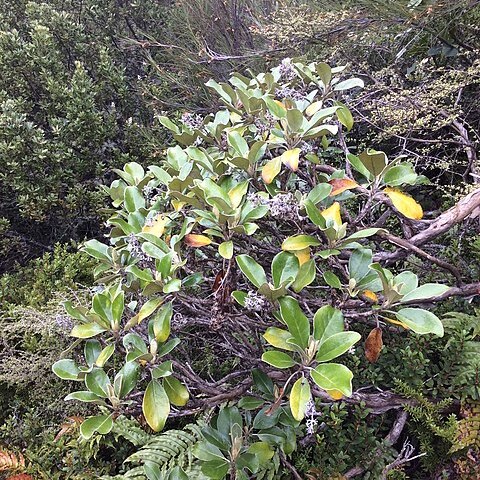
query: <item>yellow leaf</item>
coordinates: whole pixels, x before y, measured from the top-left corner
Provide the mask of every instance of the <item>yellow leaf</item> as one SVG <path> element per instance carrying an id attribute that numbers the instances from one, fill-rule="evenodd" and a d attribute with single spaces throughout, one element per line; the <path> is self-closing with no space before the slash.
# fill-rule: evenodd
<path id="1" fill-rule="evenodd" d="M 167 223 L 167 219 L 161 215 L 159 215 L 154 219 L 146 222 L 142 229 L 142 232 L 152 234 L 156 236 L 161 237 L 164 232 L 166 223 Z"/>
<path id="2" fill-rule="evenodd" d="M 358 187 L 358 184 L 352 179 L 345 177 L 346 178 L 338 179 L 333 179 L 329 181 L 329 183 L 332 187 L 332 192 L 331 190 L 330 196 L 334 196 L 338 195 L 346 190 L 352 189 Z"/>
<path id="3" fill-rule="evenodd" d="M 343 398 L 343 393 L 337 390 L 326 390 L 326 391 L 331 398 L 335 400 L 339 400 Z"/>
<path id="4" fill-rule="evenodd" d="M 410 327 L 404 323 L 401 322 L 393 319 L 387 318 L 385 316 L 385 320 L 386 320 L 390 323 L 401 326 L 405 329 L 408 330 L 410 329 Z"/>
<path id="5" fill-rule="evenodd" d="M 415 201 L 412 197 L 398 190 L 393 188 L 388 187 L 384 189 L 385 194 L 389 197 L 396 209 L 406 217 L 411 219 L 420 220 L 423 216 L 423 210 L 420 204 Z"/>
<path id="6" fill-rule="evenodd" d="M 228 195 L 232 204 L 233 208 L 238 208 L 240 205 L 248 189 L 248 181 L 246 182 L 242 182 L 236 185 L 236 186 L 229 190 Z"/>
<path id="7" fill-rule="evenodd" d="M 300 266 L 307 262 L 310 258 L 310 249 L 308 246 L 307 248 L 293 252 L 294 254 L 297 258 Z"/>
<path id="8" fill-rule="evenodd" d="M 374 292 L 369 290 L 365 290 L 364 292 L 363 290 L 363 295 L 369 299 L 370 300 L 376 303 L 378 302 L 378 297 Z"/>
<path id="9" fill-rule="evenodd" d="M 296 149 L 289 150 L 284 152 L 281 156 L 282 162 L 290 168 L 294 172 L 298 170 L 299 158 L 301 150 L 298 148 L 294 148 Z"/>
<path id="10" fill-rule="evenodd" d="M 305 111 L 305 114 L 310 117 L 314 115 L 316 112 L 322 108 L 323 102 L 319 101 L 315 101 L 317 102 L 313 102 Z"/>
<path id="11" fill-rule="evenodd" d="M 265 164 L 262 169 L 262 178 L 266 184 L 270 184 L 275 178 L 281 170 L 281 157 L 276 157 Z"/>
<path id="12" fill-rule="evenodd" d="M 179 200 L 172 200 L 172 205 L 177 212 L 181 210 L 185 204 L 187 203 Z"/>
<path id="13" fill-rule="evenodd" d="M 334 202 L 330 207 L 322 211 L 321 214 L 328 223 L 330 219 L 337 228 L 341 226 L 342 225 L 342 221 L 340 211 L 340 205 L 338 202 Z"/>
<path id="14" fill-rule="evenodd" d="M 185 241 L 188 246 L 195 247 L 200 247 L 209 245 L 212 241 L 210 238 L 204 235 L 193 234 L 189 234 L 185 236 Z"/>

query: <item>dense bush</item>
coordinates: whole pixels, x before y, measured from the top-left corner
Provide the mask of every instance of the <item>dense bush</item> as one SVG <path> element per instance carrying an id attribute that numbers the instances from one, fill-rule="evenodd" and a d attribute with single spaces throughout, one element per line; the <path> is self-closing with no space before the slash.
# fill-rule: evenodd
<path id="1" fill-rule="evenodd" d="M 81 424 L 80 433 L 85 440 L 113 431 L 116 416 L 142 413 L 151 430 L 162 431 L 169 415 L 180 416 L 185 405 L 193 412 L 224 403 L 218 414 L 204 426 L 190 453 L 198 460 L 189 464 L 165 462 L 153 453 L 131 457 L 145 460 L 143 470 L 134 469 L 130 475 L 187 478 L 187 474 L 216 478 L 278 477 L 285 468 L 298 475 L 288 459 L 303 441 L 307 445 L 317 433 L 318 419 L 328 412 L 339 420 L 322 424 L 328 440 L 330 429 L 350 413 L 334 402 L 346 397 L 361 405 L 356 414 L 363 421 L 402 405 L 427 430 L 422 439 L 425 451 L 438 437 L 445 438 L 445 457 L 456 440 L 455 416 L 443 424 L 440 405 L 434 418 L 427 412 L 434 407 L 423 395 L 434 391 L 438 400 L 451 393 L 445 384 L 424 386 L 425 376 L 438 377 L 443 371 L 441 363 L 430 361 L 442 347 L 432 340 L 406 340 L 400 330 L 443 336 L 445 327 L 436 315 L 421 306 L 475 290 L 476 283 L 459 290 L 437 283 L 419 284 L 419 276 L 404 269 L 391 272 L 382 265 L 382 259 L 402 257 L 402 253 L 390 247 L 399 245 L 429 259 L 437 267 L 427 278 L 441 277 L 459 281 L 455 268 L 416 248 L 414 235 L 410 241 L 388 233 L 384 226 L 395 232 L 422 225 L 423 207 L 398 188 L 423 184 L 425 179 L 415 174 L 411 164 L 401 159 L 390 161 L 384 153 L 368 149 L 354 156 L 346 147 L 343 130 L 352 130 L 353 118 L 340 99 L 342 93 L 364 85 L 358 78 L 341 78 L 343 68 L 333 69 L 323 63 L 302 64 L 288 59 L 268 73 L 249 78 L 235 73 L 228 84 L 211 81 L 207 84 L 220 95 L 226 107 L 210 115 L 185 114 L 177 124 L 164 116 L 159 119 L 172 133 L 178 145 L 168 148 L 163 162 L 145 169 L 137 163 L 128 163 L 108 190 L 117 210 L 110 219 L 110 246 L 94 240 L 86 242 L 84 250 L 100 261 L 95 273 L 106 287 L 94 295 L 90 311 L 66 303 L 68 313 L 78 322 L 70 334 L 85 341 L 84 360 L 61 359 L 52 368 L 59 377 L 84 383 L 84 388 L 66 397 L 105 407 Z M 386 435 L 385 446 L 365 430 L 362 443 L 379 450 L 374 465 L 354 466 L 363 454 L 341 463 L 338 451 L 336 465 L 318 462 L 319 471 L 353 476 L 355 471 L 381 476 L 408 462 L 414 449 L 393 449 L 405 425 L 406 413 L 401 412 L 396 419 L 386 417 L 375 425 Z M 189 366 L 197 344 L 188 337 L 202 329 L 201 355 L 208 343 L 226 348 L 214 354 L 227 368 L 212 381 Z M 414 375 L 399 370 L 386 345 L 385 363 L 370 369 L 352 347 L 364 336 L 364 356 L 374 364 L 381 354 L 384 336 L 393 346 L 401 341 L 403 358 L 411 350 L 410 365 L 417 365 Z M 358 393 L 373 381 L 383 388 L 393 388 L 399 380 L 399 397 L 390 396 L 382 407 L 375 406 L 375 393 Z M 463 366 L 457 357 L 455 364 L 466 372 L 473 367 L 467 357 Z M 331 146 L 336 135 L 347 159 Z M 464 200 L 468 212 L 474 210 L 477 200 Z M 306 471 L 306 462 L 297 455 L 298 467 Z M 342 364 L 329 362 L 349 352 Z M 330 161 L 344 164 L 344 170 L 331 166 Z M 352 440 L 347 430 L 343 445 Z"/>
<path id="2" fill-rule="evenodd" d="M 479 478 L 478 339 L 478 207 L 478 29 L 480 1 L 395 1 L 289 2 L 217 0 L 123 2 L 63 0 L 0 2 L 0 126 L 0 271 L 10 271 L 0 278 L 0 478 L 64 478 L 169 479 L 200 478 L 414 479 Z M 101 216 L 108 219 L 109 240 L 101 240 Z M 81 253 L 74 253 L 78 240 L 94 235 L 98 240 L 86 242 Z M 300 57 L 260 75 L 285 56 Z M 335 357 L 322 363 L 327 346 L 335 344 Z M 329 69 L 319 57 L 348 69 Z M 49 253 L 25 266 L 18 265 L 43 252 Z M 99 286 L 92 288 L 93 267 Z"/>

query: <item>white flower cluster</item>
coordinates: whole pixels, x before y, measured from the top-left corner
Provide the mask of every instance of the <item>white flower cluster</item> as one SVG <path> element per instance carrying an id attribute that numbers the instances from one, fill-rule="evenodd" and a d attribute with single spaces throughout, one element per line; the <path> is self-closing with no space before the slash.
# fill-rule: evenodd
<path id="1" fill-rule="evenodd" d="M 307 433 L 307 435 L 311 435 L 315 433 L 316 427 L 318 423 L 317 418 L 316 420 L 315 416 L 318 415 L 316 410 L 315 407 L 315 403 L 310 399 L 306 406 L 305 416 L 308 417 L 306 421 Z"/>
<path id="2" fill-rule="evenodd" d="M 261 205 L 265 205 L 269 207 L 270 215 L 280 220 L 295 220 L 299 218 L 298 211 L 298 203 L 295 197 L 292 193 L 287 193 L 283 194 L 278 194 L 271 199 L 265 198 L 256 194 L 248 194 L 248 200 L 256 206 Z"/>
<path id="3" fill-rule="evenodd" d="M 295 69 L 292 63 L 290 58 L 287 58 L 283 59 L 279 67 L 279 72 L 281 76 L 281 78 L 287 81 L 291 81 L 296 75 Z"/>
<path id="4" fill-rule="evenodd" d="M 187 112 L 186 112 L 181 115 L 181 120 L 184 125 L 191 130 L 200 130 L 203 125 L 203 119 L 200 115 Z"/>
<path id="5" fill-rule="evenodd" d="M 268 300 L 264 296 L 257 293 L 253 291 L 249 291 L 245 300 L 245 308 L 250 311 L 261 312 L 269 308 L 270 306 Z"/>

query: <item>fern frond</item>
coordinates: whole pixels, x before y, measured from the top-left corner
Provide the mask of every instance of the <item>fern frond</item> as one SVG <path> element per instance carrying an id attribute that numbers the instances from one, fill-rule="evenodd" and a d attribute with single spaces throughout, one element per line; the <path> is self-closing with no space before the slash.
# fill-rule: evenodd
<path id="1" fill-rule="evenodd" d="M 25 468 L 25 459 L 21 453 L 16 454 L 9 450 L 0 448 L 0 471 L 23 471 Z"/>
<path id="2" fill-rule="evenodd" d="M 100 480 L 147 480 L 144 470 L 143 466 L 139 466 L 129 470 L 129 471 L 124 474 L 113 476 L 104 476 L 100 477 Z"/>
<path id="3" fill-rule="evenodd" d="M 130 419 L 122 415 L 116 419 L 113 426 L 112 433 L 116 438 L 120 437 L 124 438 L 130 442 L 134 445 L 138 447 L 143 446 L 152 438 L 152 435 L 145 432 L 137 421 L 133 419 Z"/>
<path id="4" fill-rule="evenodd" d="M 480 451 L 480 403 L 466 402 L 462 406 L 461 413 L 463 417 L 458 423 L 458 427 L 454 444 L 449 452 L 453 453 L 468 447 L 473 447 Z"/>

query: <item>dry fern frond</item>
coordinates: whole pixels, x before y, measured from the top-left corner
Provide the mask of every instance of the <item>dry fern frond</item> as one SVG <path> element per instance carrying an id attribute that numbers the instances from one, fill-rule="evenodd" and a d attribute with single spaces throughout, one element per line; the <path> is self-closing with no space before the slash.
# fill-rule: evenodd
<path id="1" fill-rule="evenodd" d="M 0 448 L 0 471 L 20 471 L 25 469 L 25 459 L 21 453 L 16 454 L 8 450 Z"/>

